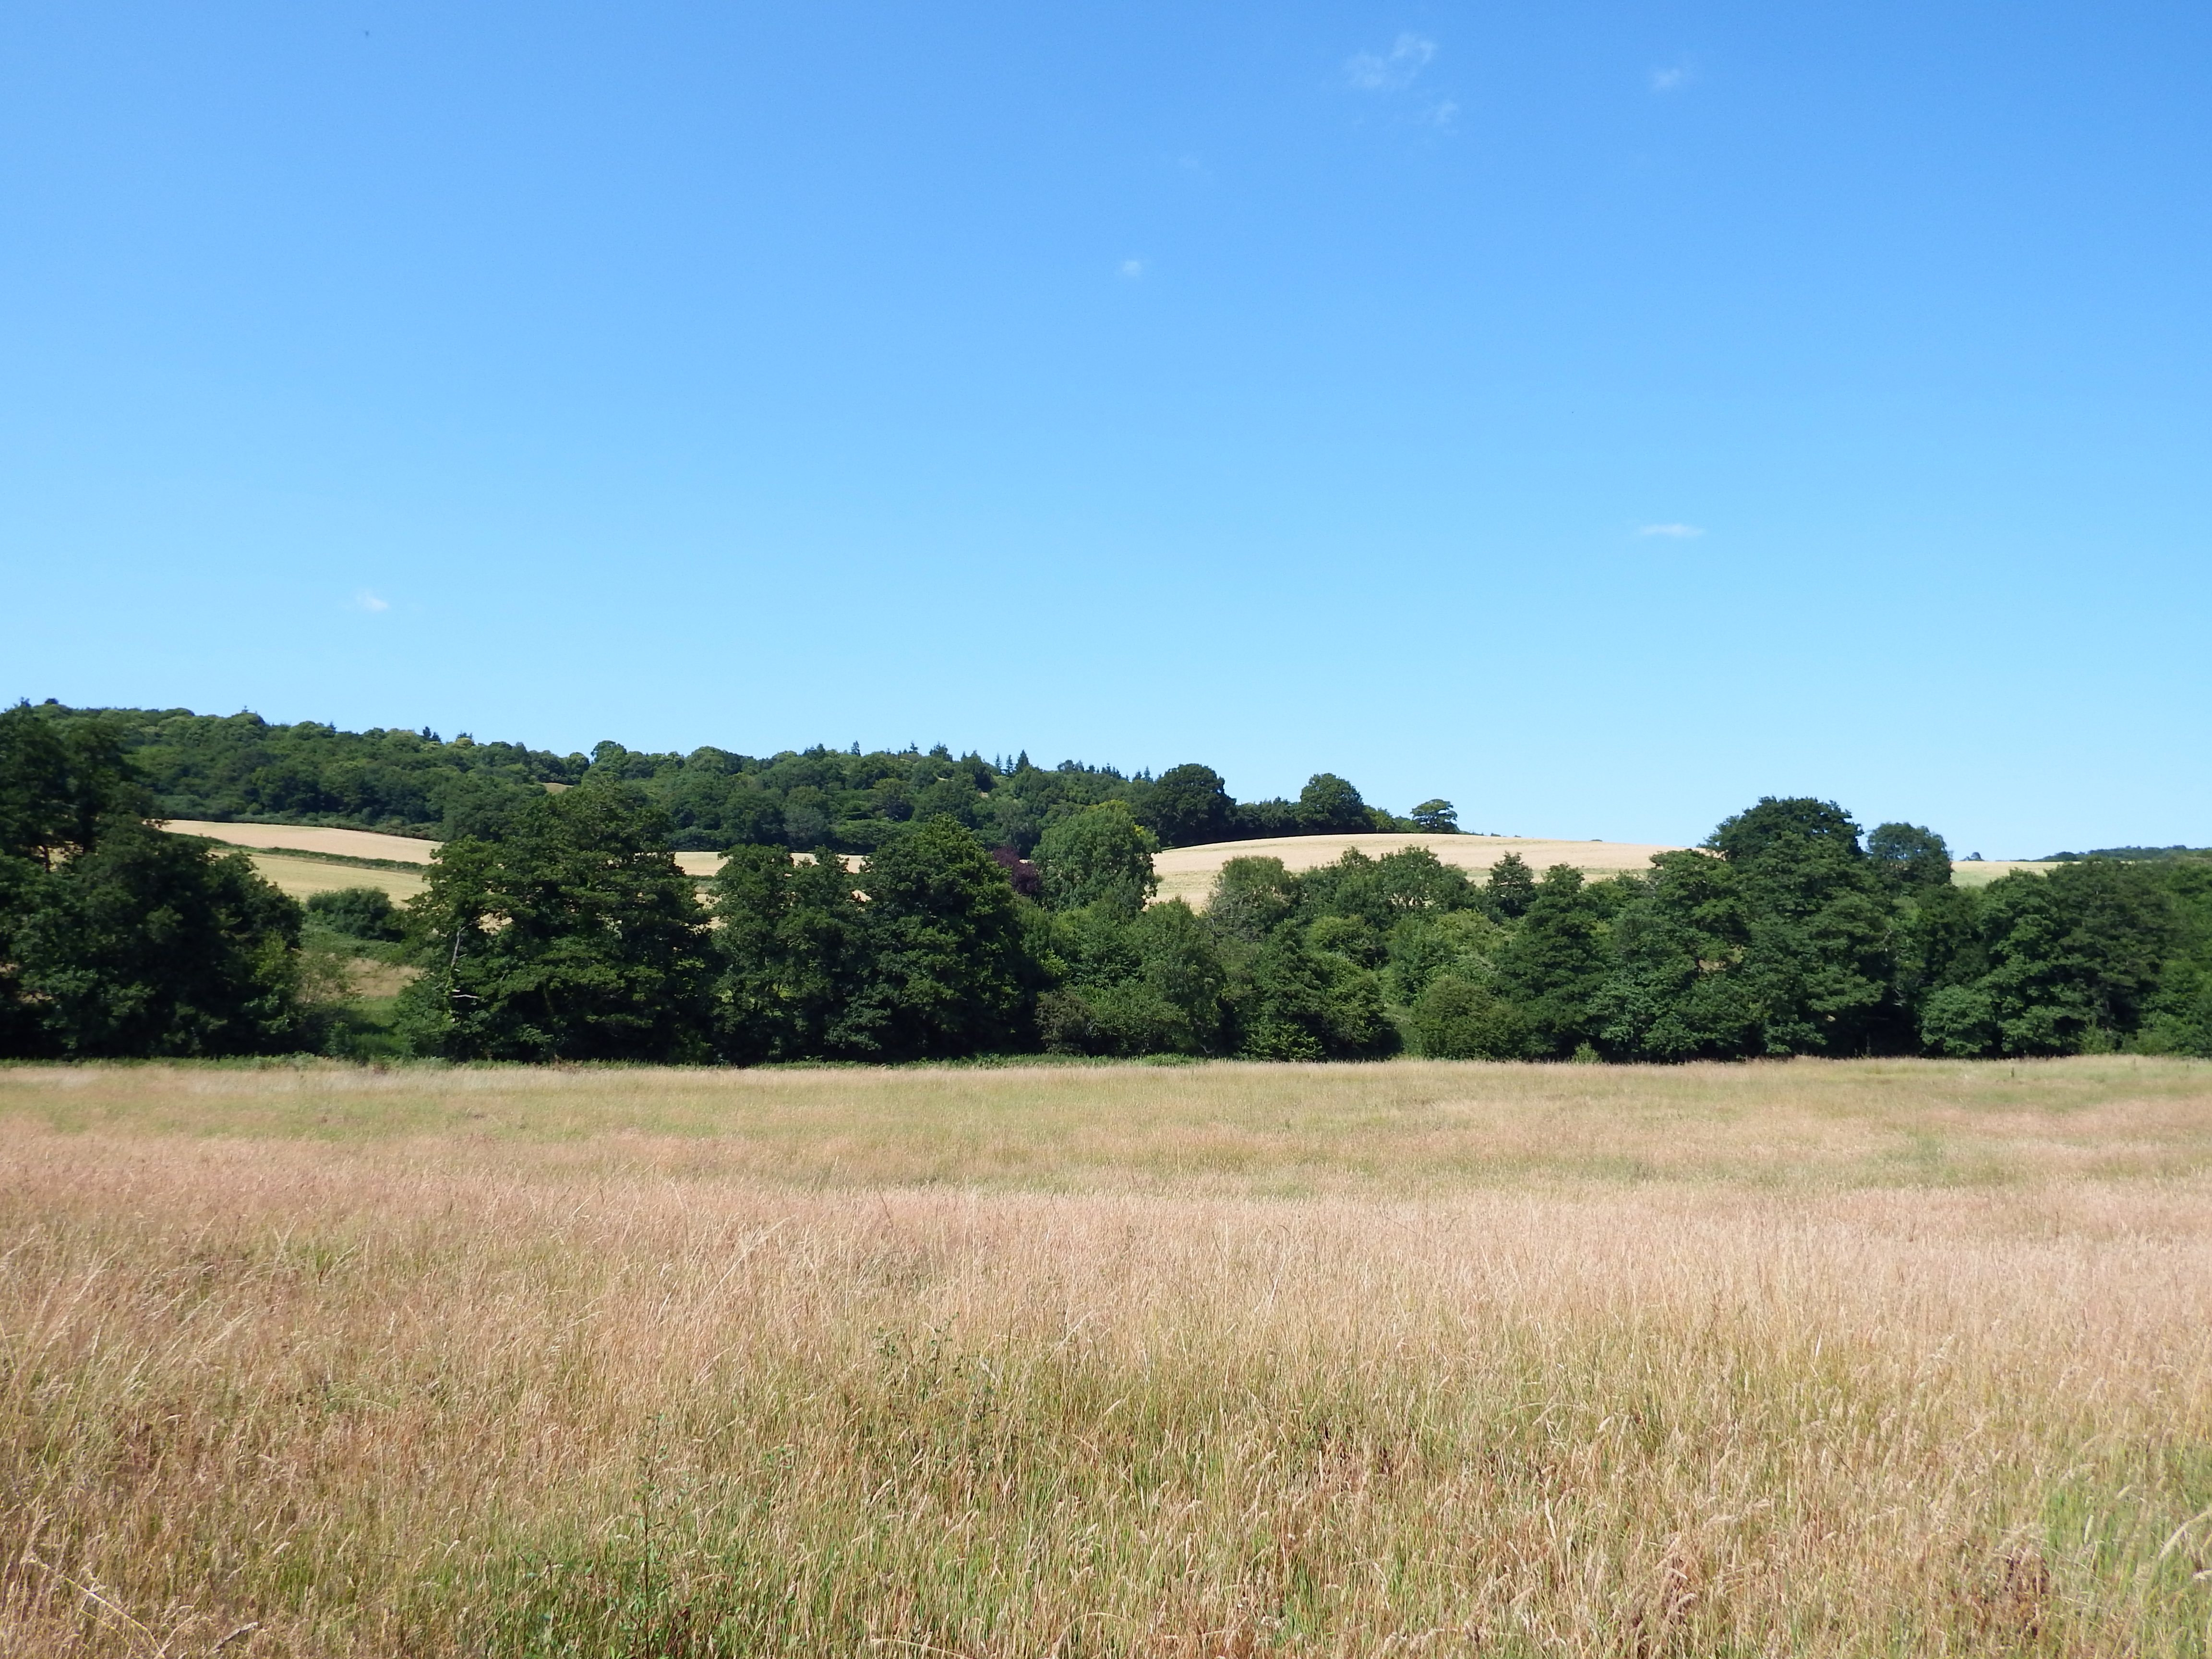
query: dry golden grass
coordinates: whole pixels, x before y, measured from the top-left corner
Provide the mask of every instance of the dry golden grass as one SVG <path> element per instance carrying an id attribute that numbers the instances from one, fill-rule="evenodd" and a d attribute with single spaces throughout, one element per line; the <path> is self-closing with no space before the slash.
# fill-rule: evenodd
<path id="1" fill-rule="evenodd" d="M 257 872 L 281 890 L 302 901 L 319 893 L 362 887 L 375 888 L 386 893 L 396 904 L 403 904 L 426 889 L 426 878 L 409 872 L 372 868 L 288 856 L 278 853 L 254 852 L 248 854 Z"/>
<path id="2" fill-rule="evenodd" d="M 1816 1063 L 1667 1071 L 1453 1066 L 696 1073 L 118 1067 L 0 1070 L 1 1652 L 223 1654 L 2205 1653 L 2212 1542 L 2212 1066 L 2104 1059 L 2031 1066 Z"/>
<path id="3" fill-rule="evenodd" d="M 2046 874 L 2061 866 L 2056 861 L 1995 860 L 1954 860 L 1953 864 L 1954 884 L 1964 887 L 1984 887 L 2005 876 L 2015 873 Z"/>
<path id="4" fill-rule="evenodd" d="M 342 828 L 231 823 L 178 819 L 164 821 L 159 826 L 171 832 L 202 836 L 240 848 L 262 850 L 297 850 L 350 857 L 380 859 L 428 866 L 440 843 L 434 841 Z"/>
<path id="5" fill-rule="evenodd" d="M 1565 863 L 1595 878 L 1647 869 L 1652 854 L 1674 849 L 1661 845 L 1470 835 L 1437 835 L 1395 832 L 1291 836 L 1178 848 L 1155 856 L 1158 900 L 1178 898 L 1202 909 L 1221 866 L 1231 859 L 1249 856 L 1278 857 L 1294 872 L 1334 862 L 1355 848 L 1371 859 L 1413 847 L 1429 849 L 1442 861 L 1480 876 L 1509 854 L 1516 854 L 1534 871 Z"/>

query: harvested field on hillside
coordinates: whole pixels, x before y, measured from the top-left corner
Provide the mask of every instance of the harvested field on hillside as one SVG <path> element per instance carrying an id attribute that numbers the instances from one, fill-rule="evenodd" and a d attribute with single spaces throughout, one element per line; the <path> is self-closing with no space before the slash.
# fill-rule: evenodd
<path id="1" fill-rule="evenodd" d="M 1509 853 L 1516 853 L 1536 872 L 1565 863 L 1595 878 L 1647 870 L 1651 854 L 1674 848 L 1658 844 L 1475 836 L 1392 833 L 1285 837 L 1171 848 L 1155 858 L 1158 900 L 1178 898 L 1202 909 L 1218 870 L 1229 859 L 1244 856 L 1278 857 L 1294 872 L 1332 862 L 1355 848 L 1371 858 L 1413 847 L 1428 848 L 1443 861 L 1481 875 Z M 439 843 L 358 830 L 177 820 L 162 827 L 253 849 L 284 848 L 428 864 Z M 420 890 L 422 883 L 401 872 L 358 872 L 359 880 L 331 873 L 349 867 L 335 864 L 318 872 L 314 860 L 283 858 L 280 851 L 255 850 L 254 862 L 271 881 L 296 897 L 352 884 L 380 886 L 401 901 Z M 1956 861 L 1954 878 L 1962 885 L 1980 886 L 2014 871 L 2048 872 L 2051 864 L 2022 860 Z M 679 866 L 696 879 L 710 878 L 721 867 L 722 854 L 695 851 L 674 854 Z M 865 861 L 857 855 L 846 855 L 848 866 L 858 867 Z"/>
<path id="2" fill-rule="evenodd" d="M 171 832 L 202 836 L 239 847 L 258 849 L 289 849 L 343 857 L 376 859 L 428 865 L 439 842 L 340 828 L 167 819 L 159 826 Z"/>
<path id="3" fill-rule="evenodd" d="M 323 860 L 285 856 L 281 853 L 249 852 L 247 855 L 258 873 L 283 892 L 303 901 L 317 893 L 362 887 L 374 888 L 387 893 L 395 903 L 404 903 L 426 888 L 425 877 L 406 871 L 380 869 Z"/>
<path id="4" fill-rule="evenodd" d="M 565 1654 L 2204 1653 L 2212 1560 L 2212 1066 L 2106 1058 L 2030 1066 L 1822 1061 L 1665 1069 L 1441 1065 L 684 1072 L 125 1066 L 0 1069 L 0 1653 L 285 1655 Z"/>
<path id="5" fill-rule="evenodd" d="M 1482 836 L 1381 833 L 1293 836 L 1194 846 L 1164 851 L 1154 859 L 1160 899 L 1180 897 L 1201 908 L 1220 866 L 1232 858 L 1251 856 L 1278 857 L 1294 872 L 1334 862 L 1354 848 L 1372 859 L 1416 846 L 1431 851 L 1442 862 L 1481 874 L 1509 854 L 1516 854 L 1536 872 L 1565 863 L 1595 878 L 1647 869 L 1652 854 L 1674 849 L 1660 845 Z"/>

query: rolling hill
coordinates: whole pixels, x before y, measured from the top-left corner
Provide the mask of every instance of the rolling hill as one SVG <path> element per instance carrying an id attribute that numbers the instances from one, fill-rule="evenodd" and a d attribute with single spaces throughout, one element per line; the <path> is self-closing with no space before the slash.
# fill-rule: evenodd
<path id="1" fill-rule="evenodd" d="M 1594 879 L 1645 868 L 1653 854 L 1675 849 L 1658 844 L 1463 835 L 1382 833 L 1293 836 L 1214 843 L 1167 850 L 1156 858 L 1159 899 L 1180 897 L 1200 908 L 1220 867 L 1234 857 L 1279 857 L 1294 872 L 1332 862 L 1355 847 L 1371 858 L 1414 846 L 1430 849 L 1443 862 L 1480 874 L 1512 852 L 1539 872 L 1556 864 L 1570 865 Z M 198 836 L 246 849 L 264 877 L 296 897 L 349 886 L 377 886 L 401 902 L 422 890 L 418 867 L 428 866 L 440 842 L 356 830 L 173 819 L 163 826 L 173 832 Z M 2016 870 L 2044 871 L 2056 866 L 2045 862 L 2015 860 L 1958 861 L 1953 866 L 1960 884 L 1980 885 Z M 720 866 L 720 854 L 707 852 L 676 853 L 678 865 L 696 878 L 710 878 Z"/>

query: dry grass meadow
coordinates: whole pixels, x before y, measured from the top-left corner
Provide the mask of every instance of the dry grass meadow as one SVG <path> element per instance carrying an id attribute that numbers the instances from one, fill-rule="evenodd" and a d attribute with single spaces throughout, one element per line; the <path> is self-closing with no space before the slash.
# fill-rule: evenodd
<path id="1" fill-rule="evenodd" d="M 0 1069 L 0 1653 L 142 1656 L 472 1655 L 2206 1654 L 2212 1583 L 2212 1066 L 2110 1058 L 2027 1066 L 1864 1061 L 1647 1070 L 1453 1065 L 696 1072 L 114 1066 Z"/>

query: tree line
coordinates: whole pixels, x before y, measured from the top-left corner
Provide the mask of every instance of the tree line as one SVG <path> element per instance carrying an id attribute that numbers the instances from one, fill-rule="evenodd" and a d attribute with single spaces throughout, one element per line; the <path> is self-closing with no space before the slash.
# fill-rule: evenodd
<path id="1" fill-rule="evenodd" d="M 945 746 L 866 754 L 819 746 L 757 758 L 705 746 L 685 754 L 643 752 L 602 741 L 589 757 L 401 729 L 349 732 L 322 723 L 270 724 L 253 714 L 208 717 L 187 710 L 76 709 L 49 702 L 33 711 L 61 732 L 100 726 L 132 761 L 161 817 L 349 827 L 434 839 L 495 836 L 538 794 L 591 782 L 628 782 L 666 814 L 672 848 L 717 852 L 736 843 L 871 853 L 904 824 L 946 816 L 992 844 L 1028 852 L 1056 818 L 1109 800 L 1121 800 L 1164 847 L 1302 834 L 1457 830 L 1451 803 L 1431 799 L 1401 817 L 1367 805 L 1353 784 L 1331 773 L 1316 774 L 1296 799 L 1236 800 L 1213 769 L 1193 763 L 1154 775 L 1072 761 L 1042 769 L 1022 754 L 1011 760 L 952 755 Z"/>
<path id="2" fill-rule="evenodd" d="M 465 1060 L 889 1061 L 1028 1053 L 1317 1060 L 1389 1056 L 1649 1062 L 1796 1054 L 2053 1055 L 2118 1050 L 2212 1055 L 2212 859 L 2084 859 L 1973 889 L 1957 886 L 1942 837 L 1908 823 L 1862 830 L 1832 802 L 1767 799 L 1721 823 L 1702 848 L 1657 855 L 1649 871 L 1592 882 L 1565 865 L 1538 873 L 1510 855 L 1479 880 L 1420 847 L 1294 872 L 1266 855 L 1228 860 L 1204 909 L 1152 899 L 1158 836 L 1117 797 L 1061 813 L 1028 848 L 988 842 L 949 812 L 902 821 L 865 857 L 740 842 L 703 889 L 675 863 L 672 814 L 638 781 L 600 774 L 558 793 L 536 790 L 488 835 L 456 836 L 438 851 L 423 894 L 402 911 L 368 889 L 318 896 L 306 909 L 260 879 L 245 857 L 150 827 L 155 797 L 110 726 L 0 713 L 0 1053 L 20 1057 L 348 1052 L 349 1030 L 314 981 L 318 935 L 412 964 L 393 1029 L 408 1051 Z"/>

